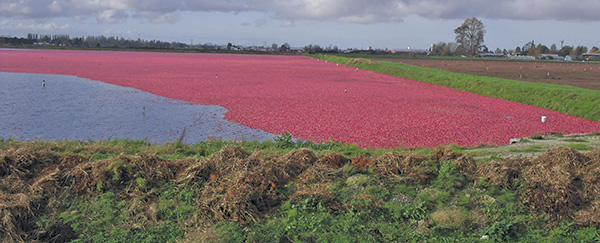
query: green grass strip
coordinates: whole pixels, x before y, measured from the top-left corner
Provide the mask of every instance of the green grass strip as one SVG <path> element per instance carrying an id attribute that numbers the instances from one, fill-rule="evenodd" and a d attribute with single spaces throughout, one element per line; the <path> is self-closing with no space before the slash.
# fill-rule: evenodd
<path id="1" fill-rule="evenodd" d="M 600 91 L 586 89 L 564 85 L 560 85 L 524 82 L 521 81 L 456 73 L 437 69 L 413 66 L 401 63 L 386 61 L 372 61 L 360 58 L 350 58 L 327 55 L 313 55 L 313 57 L 329 61 L 386 74 L 397 76 L 474 93 L 521 103 L 559 112 L 594 121 L 600 122 Z"/>

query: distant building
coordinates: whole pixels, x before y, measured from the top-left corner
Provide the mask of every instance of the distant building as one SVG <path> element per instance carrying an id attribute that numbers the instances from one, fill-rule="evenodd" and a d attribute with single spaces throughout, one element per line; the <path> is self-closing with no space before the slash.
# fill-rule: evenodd
<path id="1" fill-rule="evenodd" d="M 512 56 L 507 56 L 511 59 L 527 60 L 535 60 L 535 57 L 533 56 L 516 56 L 510 55 Z"/>
<path id="2" fill-rule="evenodd" d="M 542 54 L 539 58 L 539 59 L 556 60 L 564 60 L 565 58 L 560 56 L 556 54 Z"/>
<path id="3" fill-rule="evenodd" d="M 587 53 L 583 54 L 584 61 L 585 60 L 600 60 L 600 53 Z"/>
<path id="4" fill-rule="evenodd" d="M 477 57 L 494 58 L 503 58 L 507 56 L 501 53 L 495 53 L 487 52 L 485 53 L 478 53 Z"/>
<path id="5" fill-rule="evenodd" d="M 391 54 L 408 55 L 427 55 L 429 54 L 429 50 L 421 49 L 413 49 L 409 47 L 410 48 L 404 49 L 393 49 L 389 51 Z"/>

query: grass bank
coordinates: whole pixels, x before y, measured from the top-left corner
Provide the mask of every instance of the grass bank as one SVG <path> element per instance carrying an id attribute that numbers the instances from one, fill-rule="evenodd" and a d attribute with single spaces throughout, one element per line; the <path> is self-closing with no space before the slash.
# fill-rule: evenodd
<path id="1" fill-rule="evenodd" d="M 137 140 L 87 141 L 40 141 L 24 142 L 0 138 L 0 241 L 5 242 L 283 242 L 471 242 L 483 240 L 494 242 L 599 242 L 600 198 L 600 147 L 590 152 L 569 148 L 553 148 L 535 157 L 501 160 L 499 156 L 477 149 L 477 156 L 491 159 L 476 160 L 469 150 L 451 145 L 430 149 L 412 149 L 374 150 L 333 142 L 319 144 L 302 141 L 293 141 L 288 134 L 274 140 L 260 143 L 251 141 L 236 142 L 215 140 L 189 145 L 176 143 L 153 145 Z M 595 136 L 567 137 L 568 142 L 586 143 Z"/>
<path id="2" fill-rule="evenodd" d="M 492 97 L 518 102 L 567 114 L 594 121 L 600 122 L 600 91 L 584 89 L 570 86 L 535 83 L 465 74 L 454 73 L 443 70 L 412 66 L 401 63 L 385 61 L 375 61 L 359 58 L 350 58 L 327 55 L 314 55 L 313 57 L 329 61 L 378 72 L 443 86 Z"/>

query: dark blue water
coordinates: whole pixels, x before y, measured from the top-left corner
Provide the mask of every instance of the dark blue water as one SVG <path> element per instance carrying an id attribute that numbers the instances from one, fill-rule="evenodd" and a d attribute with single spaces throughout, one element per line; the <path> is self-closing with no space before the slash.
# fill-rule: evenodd
<path id="1" fill-rule="evenodd" d="M 192 104 L 188 102 L 169 99 L 140 91 L 136 89 L 117 86 L 101 82 L 71 76 L 15 73 L 0 72 L 0 138 L 14 138 L 20 140 L 60 140 L 64 139 L 81 140 L 102 140 L 119 138 L 144 139 L 152 143 L 175 142 L 182 134 L 185 128 L 184 143 L 194 143 L 207 140 L 211 137 L 224 140 L 255 140 L 264 141 L 275 136 L 261 130 L 254 129 L 223 119 L 226 109 L 220 106 Z M 41 84 L 45 79 L 45 87 Z"/>

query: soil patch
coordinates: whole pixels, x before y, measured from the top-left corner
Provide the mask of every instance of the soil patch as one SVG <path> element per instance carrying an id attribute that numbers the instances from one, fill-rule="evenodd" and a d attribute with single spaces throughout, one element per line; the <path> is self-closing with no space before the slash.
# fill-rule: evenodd
<path id="1" fill-rule="evenodd" d="M 419 59 L 406 59 L 387 58 L 383 59 L 375 59 L 395 62 L 399 62 L 411 65 L 445 70 L 453 72 L 508 79 L 530 82 L 553 84 L 568 85 L 587 89 L 600 90 L 600 64 L 596 63 L 570 62 L 556 62 L 510 61 L 464 60 L 441 60 Z"/>

